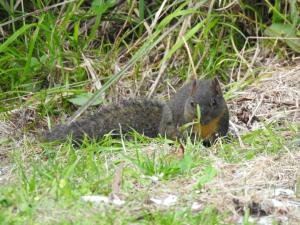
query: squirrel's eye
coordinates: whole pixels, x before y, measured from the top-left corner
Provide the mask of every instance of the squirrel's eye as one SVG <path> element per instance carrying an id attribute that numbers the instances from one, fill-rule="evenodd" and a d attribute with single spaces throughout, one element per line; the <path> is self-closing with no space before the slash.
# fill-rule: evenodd
<path id="1" fill-rule="evenodd" d="M 214 97 L 211 101 L 211 106 L 215 107 L 217 104 L 217 102 L 215 98 Z"/>
<path id="2" fill-rule="evenodd" d="M 191 101 L 190 103 L 191 107 L 195 107 L 196 103 L 195 105 L 195 102 Z"/>

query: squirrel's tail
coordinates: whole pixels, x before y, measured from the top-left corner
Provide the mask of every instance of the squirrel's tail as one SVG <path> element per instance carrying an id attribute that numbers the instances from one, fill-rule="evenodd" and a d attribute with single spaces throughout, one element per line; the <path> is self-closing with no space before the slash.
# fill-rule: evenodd
<path id="1" fill-rule="evenodd" d="M 92 133 L 95 129 L 95 128 L 91 123 L 90 125 L 90 120 L 86 119 L 74 122 L 68 125 L 59 125 L 55 127 L 49 132 L 44 132 L 41 137 L 40 140 L 45 141 L 60 141 L 65 140 L 69 137 L 70 137 L 74 140 L 79 141 L 77 140 L 82 140 L 85 135 L 89 137 L 93 137 Z"/>
<path id="2" fill-rule="evenodd" d="M 83 119 L 72 123 L 68 125 L 60 125 L 54 128 L 51 132 L 47 132 L 43 134 L 41 140 L 47 141 L 64 140 L 68 137 L 71 136 L 74 141 L 81 141 L 86 136 L 91 139 L 98 139 L 102 137 L 106 134 L 112 131 L 116 131 L 116 133 L 120 135 L 120 131 L 125 134 L 133 130 L 150 137 L 154 137 L 158 135 L 159 131 L 159 125 L 161 118 L 164 104 L 160 102 L 151 100 L 127 100 L 120 103 L 102 107 L 98 112 Z"/>

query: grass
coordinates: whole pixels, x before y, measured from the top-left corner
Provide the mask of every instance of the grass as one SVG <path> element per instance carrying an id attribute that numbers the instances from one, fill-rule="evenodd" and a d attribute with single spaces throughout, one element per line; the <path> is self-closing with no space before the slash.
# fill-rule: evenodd
<path id="1" fill-rule="evenodd" d="M 211 149 L 204 148 L 200 143 L 194 144 L 186 143 L 184 158 L 180 159 L 173 153 L 176 146 L 167 146 L 160 140 L 152 141 L 149 147 L 149 142 L 136 141 L 135 143 L 125 141 L 124 146 L 118 141 L 113 144 L 110 139 L 108 142 L 85 143 L 79 148 L 74 148 L 69 141 L 58 146 L 49 144 L 42 146 L 28 143 L 12 152 L 13 168 L 14 177 L 12 183 L 0 187 L 0 217 L 4 224 L 32 223 L 37 224 L 68 224 L 73 222 L 80 223 L 126 223 L 135 222 L 144 224 L 183 224 L 187 223 L 194 224 L 220 224 L 229 212 L 220 214 L 215 209 L 216 205 L 207 205 L 200 212 L 195 214 L 191 209 L 192 199 L 197 199 L 197 190 L 203 189 L 206 184 L 214 180 L 220 171 L 215 168 L 214 160 L 210 156 Z M 219 152 L 217 157 L 231 162 L 248 161 L 261 154 L 277 154 L 285 151 L 281 145 L 287 145 L 287 141 L 280 137 L 278 141 L 272 142 L 278 136 L 268 130 L 260 132 L 259 136 L 268 135 L 268 143 L 265 138 L 257 138 L 257 132 L 253 132 L 242 137 L 247 149 L 240 149 L 237 142 L 219 144 L 214 148 Z M 125 205 L 119 207 L 104 204 L 96 205 L 82 201 L 80 196 L 89 195 L 109 196 L 113 188 L 112 184 L 117 169 L 120 165 L 124 166 L 122 176 L 119 196 L 125 200 Z M 171 206 L 167 211 L 161 211 L 152 204 L 147 203 L 150 197 L 156 197 L 162 194 L 172 193 L 178 196 L 177 209 Z M 272 148 L 266 148 L 261 147 L 271 144 Z M 157 181 L 152 181 L 152 176 L 157 177 Z"/>
<path id="2" fill-rule="evenodd" d="M 240 92 L 245 91 L 254 83 L 268 77 L 270 68 L 263 62 L 277 57 L 280 61 L 294 61 L 291 55 L 299 53 L 299 40 L 294 40 L 299 29 L 299 4 L 294 1 L 272 4 L 269 0 L 263 5 L 242 1 L 240 5 L 229 1 L 146 1 L 121 1 L 116 5 L 111 1 L 67 1 L 63 2 L 35 0 L 31 1 L 0 1 L 0 123 L 0 184 L 0 224 L 218 224 L 235 224 L 237 220 L 231 218 L 237 214 L 219 182 L 222 177 L 231 173 L 234 169 L 226 169 L 231 166 L 239 171 L 264 156 L 276 164 L 272 157 L 283 158 L 296 155 L 299 124 L 291 122 L 281 125 L 275 122 L 270 124 L 260 123 L 262 128 L 240 135 L 240 140 L 233 136 L 229 141 L 223 140 L 210 148 L 206 148 L 199 142 L 194 143 L 188 139 L 183 145 L 161 138 L 151 139 L 133 132 L 131 141 L 114 139 L 108 135 L 100 141 L 86 141 L 78 147 L 74 147 L 70 140 L 60 144 L 42 143 L 31 140 L 42 130 L 93 111 L 100 104 L 134 96 L 149 96 L 152 90 L 156 98 L 168 99 L 181 84 L 195 73 L 200 78 L 218 78 L 225 86 L 225 96 L 231 107 L 235 104 Z M 126 202 L 119 207 L 111 203 L 94 204 L 82 201 L 82 196 L 93 195 L 113 198 L 113 193 Z M 169 195 L 177 195 L 177 200 L 172 206 L 155 205 L 151 198 L 162 199 Z M 243 193 L 247 180 L 242 180 L 239 186 L 225 186 L 229 190 L 233 189 L 232 196 Z M 242 219 L 244 224 L 252 224 L 246 210 Z M 268 56 L 260 53 L 257 49 L 266 50 Z M 192 207 L 196 203 L 201 207 L 196 209 Z M 261 36 L 271 38 L 259 40 Z M 232 110 L 231 117 L 236 118 Z"/>

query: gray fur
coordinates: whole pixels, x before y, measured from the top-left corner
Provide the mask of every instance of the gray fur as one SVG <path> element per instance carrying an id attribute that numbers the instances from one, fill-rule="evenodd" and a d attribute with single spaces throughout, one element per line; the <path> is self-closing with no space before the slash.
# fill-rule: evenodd
<path id="1" fill-rule="evenodd" d="M 179 131 L 179 127 L 186 123 L 194 121 L 196 117 L 196 110 L 192 102 L 201 106 L 201 124 L 204 125 L 222 114 L 215 136 L 225 136 L 228 130 L 229 122 L 229 115 L 227 106 L 222 94 L 217 80 L 194 80 L 184 85 L 169 102 L 165 103 L 152 100 L 129 100 L 116 104 L 101 107 L 99 111 L 81 120 L 74 122 L 69 125 L 61 125 L 54 128 L 52 132 L 47 132 L 43 134 L 42 140 L 50 141 L 59 140 L 64 140 L 71 135 L 73 140 L 80 141 L 86 136 L 91 139 L 99 139 L 113 130 L 113 134 L 120 135 L 120 128 L 124 134 L 134 130 L 149 137 L 155 137 L 159 135 L 174 139 L 182 137 L 182 135 Z M 212 102 L 216 103 L 212 106 Z"/>
<path id="2" fill-rule="evenodd" d="M 116 104 L 102 107 L 98 112 L 83 119 L 72 123 L 69 125 L 60 125 L 54 128 L 52 132 L 48 132 L 43 135 L 43 139 L 47 141 L 64 140 L 71 135 L 73 140 L 80 141 L 85 135 L 92 139 L 99 139 L 109 132 L 113 131 L 117 134 L 120 134 L 120 128 L 124 134 L 125 134 L 133 130 L 150 137 L 156 137 L 158 134 L 159 125 L 161 118 L 164 103 L 148 100 L 129 100 Z"/>

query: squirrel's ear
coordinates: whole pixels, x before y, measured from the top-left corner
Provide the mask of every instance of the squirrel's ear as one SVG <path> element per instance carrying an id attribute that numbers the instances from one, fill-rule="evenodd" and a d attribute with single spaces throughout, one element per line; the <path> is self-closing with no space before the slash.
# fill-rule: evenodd
<path id="1" fill-rule="evenodd" d="M 197 87 L 197 80 L 192 80 L 191 91 L 190 90 L 190 95 L 193 96 L 196 91 Z"/>
<path id="2" fill-rule="evenodd" d="M 218 80 L 216 79 L 218 78 L 214 78 L 212 81 L 212 86 L 213 90 L 215 90 L 217 94 L 221 95 L 222 93 L 222 91 Z"/>

